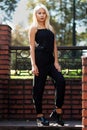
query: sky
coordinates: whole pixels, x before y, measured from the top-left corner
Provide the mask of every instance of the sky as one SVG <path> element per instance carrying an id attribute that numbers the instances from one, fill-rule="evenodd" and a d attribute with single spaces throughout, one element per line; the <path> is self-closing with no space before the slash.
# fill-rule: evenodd
<path id="1" fill-rule="evenodd" d="M 28 24 L 28 17 L 29 13 L 27 9 L 25 8 L 27 8 L 26 3 L 27 5 L 27 0 L 20 0 L 20 2 L 19 2 L 17 7 L 16 8 L 15 13 L 14 11 L 12 22 L 7 21 L 7 24 L 11 26 L 12 28 L 13 29 L 14 29 L 16 25 L 21 24 L 26 28 L 27 28 Z"/>

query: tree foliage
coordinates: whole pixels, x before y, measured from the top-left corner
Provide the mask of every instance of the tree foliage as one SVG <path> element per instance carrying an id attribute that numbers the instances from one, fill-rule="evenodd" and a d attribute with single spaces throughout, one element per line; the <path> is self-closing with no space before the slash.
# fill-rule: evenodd
<path id="1" fill-rule="evenodd" d="M 86 30 L 87 30 L 87 12 L 87 1 L 85 0 L 75 0 L 75 6 L 73 0 L 32 0 L 26 0 L 28 1 L 27 6 L 29 13 L 29 25 L 32 21 L 32 15 L 33 9 L 36 5 L 37 3 L 41 3 L 45 4 L 49 11 L 50 15 L 50 21 L 55 30 L 56 34 L 57 44 L 61 46 L 72 45 L 73 37 L 72 38 L 73 32 L 73 22 L 77 23 L 76 24 L 76 43 L 83 41 L 87 41 L 87 32 L 85 31 L 81 33 L 78 33 L 77 28 L 80 27 L 85 26 Z M 11 19 L 12 17 L 13 12 L 14 12 L 17 5 L 17 3 L 21 0 L 0 0 L 0 7 L 1 11 L 7 12 L 4 18 L 5 19 Z M 19 25 L 19 27 L 16 27 L 14 33 L 12 34 L 13 36 L 12 45 L 28 45 L 28 41 L 25 39 L 28 39 L 27 34 L 28 32 L 24 30 L 23 30 L 22 26 Z M 75 14 L 75 22 L 74 19 L 74 12 Z M 74 9 L 75 7 L 75 11 Z M 22 40 L 22 44 L 21 42 Z"/>
<path id="2" fill-rule="evenodd" d="M 12 19 L 12 15 L 15 10 L 17 6 L 17 3 L 21 0 L 0 0 L 0 11 L 2 15 L 3 13 L 3 20 L 6 21 L 4 20 L 8 20 Z"/>
<path id="3" fill-rule="evenodd" d="M 28 37 L 28 30 L 24 30 L 22 26 L 21 25 L 17 25 L 15 28 L 15 29 L 12 34 L 12 43 L 11 41 L 12 45 L 13 46 L 29 46 Z"/>

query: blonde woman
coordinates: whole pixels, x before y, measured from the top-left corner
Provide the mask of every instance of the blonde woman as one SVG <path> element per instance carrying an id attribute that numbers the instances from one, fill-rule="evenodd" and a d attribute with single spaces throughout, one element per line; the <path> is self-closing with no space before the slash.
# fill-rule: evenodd
<path id="1" fill-rule="evenodd" d="M 59 124 L 63 126 L 64 124 L 63 120 L 62 119 L 62 106 L 64 101 L 65 85 L 65 81 L 63 76 L 60 71 L 61 71 L 60 64 L 59 66 L 58 59 L 57 48 L 56 43 L 55 36 L 53 28 L 50 24 L 50 18 L 49 13 L 46 7 L 42 4 L 38 4 L 34 9 L 33 16 L 33 22 L 29 30 L 29 34 L 30 50 L 31 57 L 32 71 L 34 75 L 33 93 L 33 97 L 35 105 L 35 107 L 37 115 L 37 124 L 40 125 L 49 125 L 49 121 L 44 117 L 42 110 L 42 99 L 44 90 L 45 82 L 48 74 L 54 81 L 55 90 L 56 94 L 55 107 L 50 116 L 52 118 Z"/>

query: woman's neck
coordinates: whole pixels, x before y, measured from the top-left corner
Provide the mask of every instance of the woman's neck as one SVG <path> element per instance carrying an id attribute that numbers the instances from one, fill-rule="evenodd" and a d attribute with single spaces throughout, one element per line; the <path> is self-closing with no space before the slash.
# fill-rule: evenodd
<path id="1" fill-rule="evenodd" d="M 46 28 L 45 25 L 46 24 L 40 23 L 38 24 L 38 28 Z"/>

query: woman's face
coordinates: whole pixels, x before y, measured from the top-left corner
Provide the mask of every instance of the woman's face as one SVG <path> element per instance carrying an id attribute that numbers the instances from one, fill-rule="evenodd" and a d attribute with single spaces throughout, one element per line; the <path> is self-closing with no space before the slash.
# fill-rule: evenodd
<path id="1" fill-rule="evenodd" d="M 40 8 L 36 13 L 36 17 L 38 22 L 45 22 L 47 15 L 46 16 L 46 11 L 42 8 Z"/>

